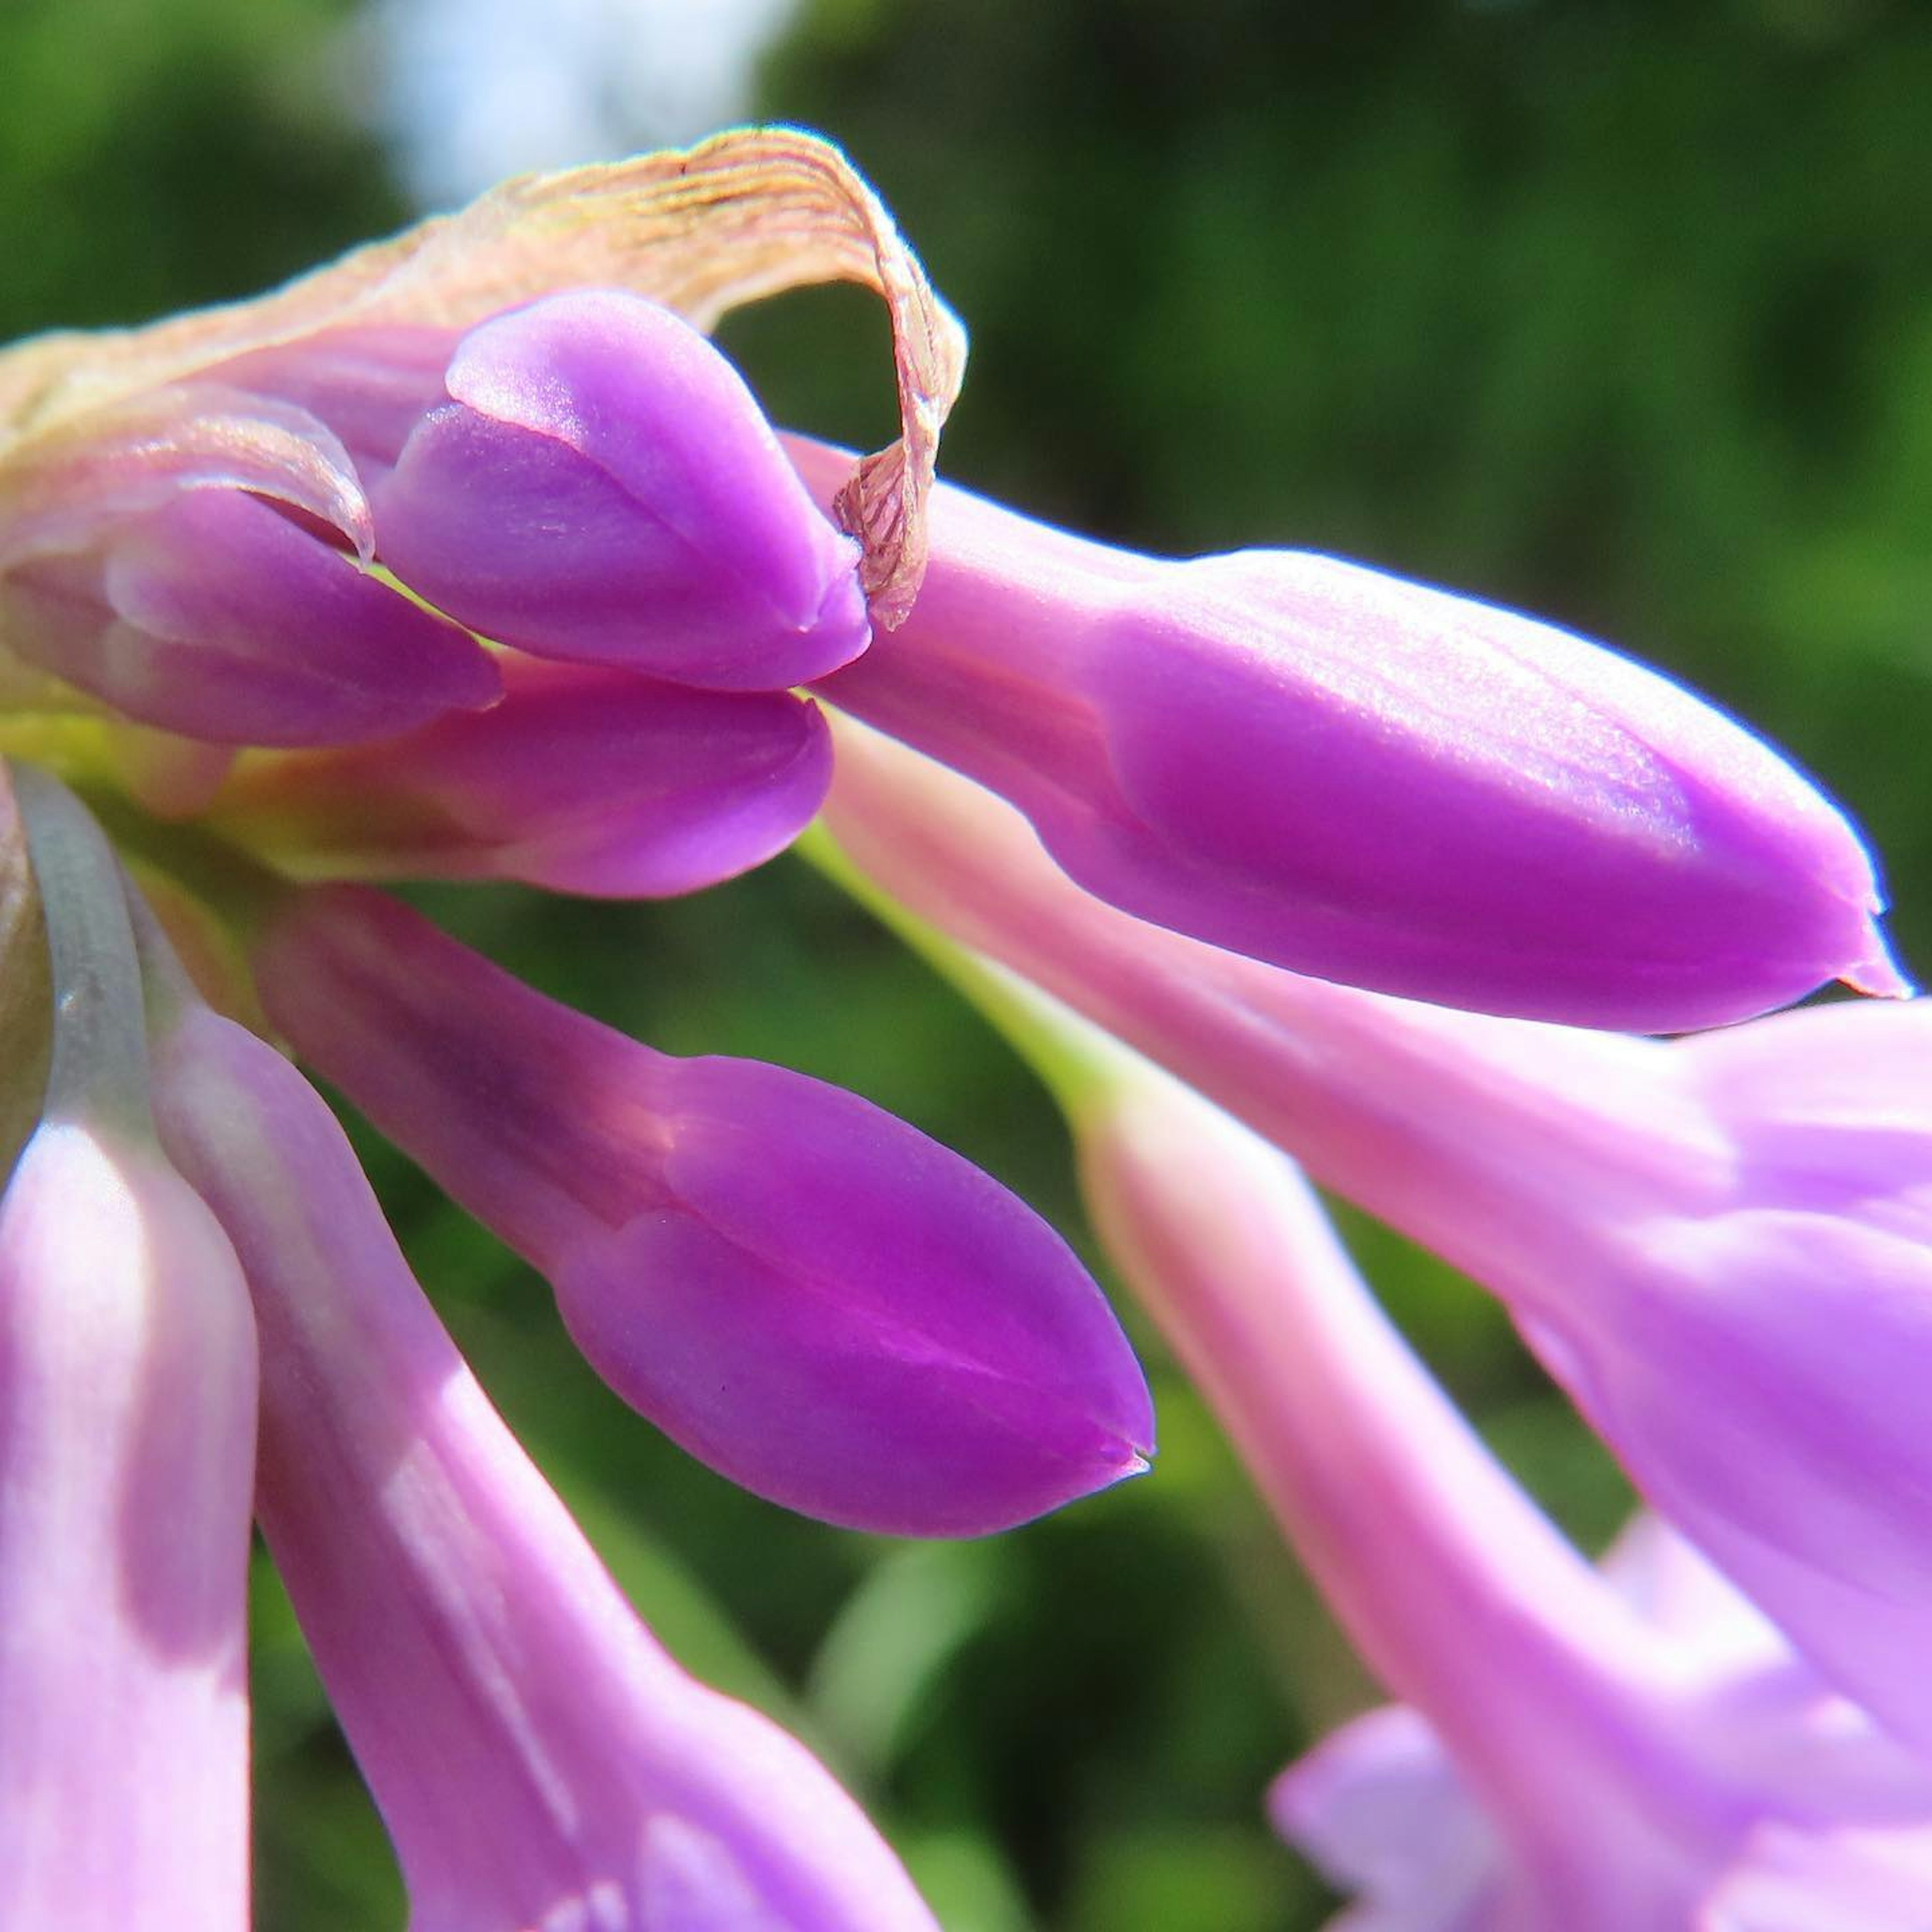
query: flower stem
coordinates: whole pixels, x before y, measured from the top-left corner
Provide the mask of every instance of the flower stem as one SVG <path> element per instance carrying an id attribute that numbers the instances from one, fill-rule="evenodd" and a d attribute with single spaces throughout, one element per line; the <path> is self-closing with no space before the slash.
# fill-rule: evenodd
<path id="1" fill-rule="evenodd" d="M 77 798 L 57 780 L 30 765 L 9 767 L 46 925 L 53 994 L 54 1028 L 44 1108 L 46 1117 L 112 1123 L 145 1138 L 152 1138 L 142 983 L 117 859 L 100 828 Z"/>

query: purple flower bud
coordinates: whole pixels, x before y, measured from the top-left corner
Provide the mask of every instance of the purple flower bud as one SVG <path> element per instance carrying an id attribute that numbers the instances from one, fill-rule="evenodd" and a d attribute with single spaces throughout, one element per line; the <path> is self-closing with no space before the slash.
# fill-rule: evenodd
<path id="1" fill-rule="evenodd" d="M 513 1928 L 660 1927 L 691 1932 L 937 1932 L 903 1870 L 850 1801 L 804 1748 L 765 1718 L 688 1678 L 648 1634 L 478 1387 L 414 1282 L 328 1108 L 277 1053 L 242 1029 L 194 1004 L 172 1028 L 156 1058 L 156 1105 L 168 1146 L 226 1226 L 248 1274 L 264 1342 L 259 1514 L 306 1636 L 398 1850 L 417 1932 L 502 1932 Z"/>
<path id="2" fill-rule="evenodd" d="M 1932 1625 L 1932 1442 L 1924 1425 L 1924 1389 L 1932 1377 L 1932 1004 L 1826 1006 L 1670 1045 L 1454 1012 L 1298 978 L 1147 926 L 1097 903 L 1058 874 L 1012 811 L 909 752 L 843 729 L 828 820 L 853 862 L 934 924 L 999 958 L 1165 1064 L 1306 1163 L 1316 1178 L 1448 1258 L 1505 1300 L 1528 1340 L 1654 1504 L 1777 1622 L 1815 1666 L 1915 1744 L 1932 1751 L 1932 1675 L 1922 1668 L 1924 1631 Z"/>
<path id="3" fill-rule="evenodd" d="M 83 549 L 40 555 L 0 576 L 0 640 L 21 657 L 92 693 L 128 716 L 192 737 L 226 742 L 292 745 L 343 742 L 392 736 L 452 710 L 488 706 L 500 688 L 490 658 L 472 639 L 360 569 L 352 560 L 266 502 L 236 488 L 184 489 L 158 507 L 108 522 Z"/>
<path id="4" fill-rule="evenodd" d="M 1873 1923 L 1904 1929 L 1932 1921 L 1932 1761 L 1882 1736 L 1867 1711 L 1832 1693 L 1764 1619 L 1659 1524 L 1641 1523 L 1596 1577 L 1493 1460 L 1382 1315 L 1293 1168 L 1271 1148 L 1152 1067 L 1048 1013 L 1041 1023 L 1082 1061 L 1073 1110 L 1084 1186 L 1102 1238 L 1210 1400 L 1295 1546 L 1376 1673 L 1414 1708 L 1378 1713 L 1322 1747 L 1276 1786 L 1276 1820 L 1392 1932 L 1559 1925 L 1584 1932 L 1707 1924 L 1774 1928 Z M 1802 1870 L 1809 1911 L 1779 1910 Z M 1886 1916 L 1859 1916 L 1876 1887 L 1888 1900 Z"/>
<path id="5" fill-rule="evenodd" d="M 619 291 L 556 296 L 490 320 L 464 336 L 446 372 L 448 403 L 428 412 L 403 446 L 393 475 L 374 490 L 379 555 L 412 588 L 474 630 L 542 656 L 612 664 L 698 686 L 731 690 L 779 688 L 824 675 L 862 651 L 870 634 L 854 542 L 837 533 L 810 500 L 742 380 L 699 334 L 666 309 Z"/>
<path id="6" fill-rule="evenodd" d="M 1145 1385 L 1107 1304 L 1061 1240 L 1031 1211 L 972 1165 L 862 1100 L 802 1076 L 748 1060 L 668 1058 L 543 998 L 376 893 L 340 887 L 304 895 L 271 925 L 257 957 L 266 1009 L 302 1054 L 550 1281 L 572 1336 L 614 1388 L 693 1453 L 757 1492 L 829 1521 L 896 1534 L 974 1534 L 1024 1520 L 1142 1468 L 1153 1427 Z"/>
<path id="7" fill-rule="evenodd" d="M 212 824 L 303 877 L 512 878 L 556 890 L 614 897 L 664 896 L 707 886 L 760 864 L 789 844 L 819 808 L 831 776 L 830 737 L 818 707 L 788 694 L 704 692 L 598 666 L 556 666 L 506 658 L 503 700 L 481 716 L 445 718 L 415 733 L 375 746 L 250 760 L 212 804 Z"/>
<path id="8" fill-rule="evenodd" d="M 1088 890 L 1142 917 L 1294 970 L 1442 1004 L 1596 1026 L 1669 1031 L 1730 1022 L 1784 1004 L 1838 976 L 1873 992 L 1905 991 L 1874 924 L 1881 903 L 1869 856 L 1840 813 L 1763 742 L 1660 675 L 1581 638 L 1497 608 L 1324 556 L 1262 550 L 1175 563 L 1112 552 L 945 487 L 932 500 L 930 564 L 907 622 L 823 689 L 832 701 L 997 790 L 1022 807 L 1060 865 Z M 821 491 L 843 478 L 848 458 L 796 440 L 792 453 Z"/>

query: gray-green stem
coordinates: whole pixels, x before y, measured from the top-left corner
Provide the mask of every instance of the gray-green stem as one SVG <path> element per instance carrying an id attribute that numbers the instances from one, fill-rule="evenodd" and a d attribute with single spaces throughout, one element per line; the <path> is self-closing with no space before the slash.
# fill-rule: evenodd
<path id="1" fill-rule="evenodd" d="M 32 766 L 15 765 L 10 770 L 47 928 L 55 1020 L 44 1115 L 115 1126 L 146 1138 L 153 1135 L 142 980 L 117 857 L 98 824 L 66 786 Z"/>

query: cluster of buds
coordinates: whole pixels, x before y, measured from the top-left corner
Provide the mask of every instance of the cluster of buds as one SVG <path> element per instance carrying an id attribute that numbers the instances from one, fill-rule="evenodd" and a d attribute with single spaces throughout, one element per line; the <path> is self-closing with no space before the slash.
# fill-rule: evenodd
<path id="1" fill-rule="evenodd" d="M 782 130 L 510 187 L 259 301 L 120 336 L 41 338 L 0 356 L 0 1126 L 10 1169 L 0 1210 L 0 1922 L 25 1928 L 239 1928 L 248 1919 L 244 1564 L 258 1522 L 397 1850 L 418 1932 L 931 1932 L 928 1909 L 854 1804 L 799 1743 L 684 1674 L 657 1645 L 488 1402 L 408 1270 L 333 1116 L 292 1060 L 326 1078 L 549 1282 L 570 1336 L 610 1388 L 692 1454 L 761 1496 L 827 1522 L 896 1535 L 976 1536 L 1022 1522 L 1149 1466 L 1148 1390 L 1106 1298 L 1054 1230 L 964 1159 L 854 1095 L 772 1065 L 659 1053 L 524 986 L 380 889 L 386 880 L 490 878 L 615 899 L 693 892 L 804 846 L 988 1004 L 1066 1104 L 1098 1231 L 1204 1389 L 1398 1708 L 1365 1719 L 1284 1778 L 1275 1815 L 1390 1926 L 1922 1924 L 1932 1914 L 1932 1700 L 1915 1648 L 1932 1603 L 1932 1455 L 1916 1390 L 1932 1363 L 1932 1031 L 1909 1001 L 1759 1018 L 1831 980 L 1897 995 L 1870 858 L 1836 809 L 1762 742 L 1652 671 L 1550 626 L 1330 559 L 1275 551 L 1158 562 L 1052 531 L 935 480 L 964 340 L 868 190 L 822 142 Z M 1492 1288 L 1657 1512 L 1596 1572 L 1514 1491 L 1377 1314 L 1286 1154 Z M 892 317 L 902 437 L 869 458 L 777 434 L 703 330 L 731 304 L 829 277 L 871 285 Z"/>

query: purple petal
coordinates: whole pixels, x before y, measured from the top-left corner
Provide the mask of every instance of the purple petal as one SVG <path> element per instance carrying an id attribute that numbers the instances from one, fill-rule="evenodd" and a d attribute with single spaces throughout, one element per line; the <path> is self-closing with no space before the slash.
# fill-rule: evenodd
<path id="1" fill-rule="evenodd" d="M 238 490 L 188 490 L 163 507 L 119 524 L 94 552 L 26 564 L 0 580 L 0 625 L 10 648 L 142 722 L 217 742 L 296 745 L 388 737 L 454 709 L 482 707 L 495 699 L 500 684 L 489 656 L 466 634 L 419 608 L 264 502 Z"/>
<path id="2" fill-rule="evenodd" d="M 504 662 L 505 698 L 487 713 L 445 718 L 414 734 L 374 746 L 251 760 L 214 804 L 213 822 L 304 877 L 510 878 L 556 890 L 624 898 L 680 894 L 719 882 L 761 863 L 790 843 L 818 809 L 831 777 L 830 740 L 818 707 L 785 693 L 708 693 L 596 667 L 550 666 L 512 658 Z"/>
<path id="3" fill-rule="evenodd" d="M 1424 1718 L 1406 1706 L 1389 1706 L 1368 1713 L 1333 1734 L 1277 1778 L 1268 1792 L 1268 1814 L 1278 1834 L 1302 1851 L 1338 1889 L 1366 1895 L 1345 1922 L 1351 1932 L 1484 1932 L 1506 1924 L 1500 1898 L 1508 1882 L 1504 1850 Z"/>
<path id="4" fill-rule="evenodd" d="M 1031 1211 L 964 1160 L 867 1102 L 799 1075 L 744 1061 L 670 1060 L 543 998 L 377 894 L 338 888 L 307 895 L 272 925 L 258 956 L 266 1005 L 299 1051 L 550 1280 L 574 1336 L 612 1386 L 687 1448 L 757 1492 L 830 1520 L 898 1534 L 972 1534 L 1022 1521 L 1142 1468 L 1153 1427 L 1145 1385 L 1107 1304 L 1061 1240 Z"/>
<path id="5" fill-rule="evenodd" d="M 664 308 L 620 292 L 592 292 L 555 297 L 492 320 L 465 336 L 447 374 L 451 404 L 429 414 L 411 436 L 376 502 L 379 553 L 404 582 L 471 628 L 538 656 L 613 664 L 692 685 L 722 689 L 775 689 L 821 676 L 863 650 L 870 632 L 856 573 L 858 547 L 835 531 L 810 500 L 742 380 L 702 337 Z"/>

